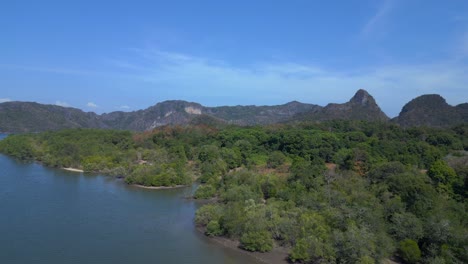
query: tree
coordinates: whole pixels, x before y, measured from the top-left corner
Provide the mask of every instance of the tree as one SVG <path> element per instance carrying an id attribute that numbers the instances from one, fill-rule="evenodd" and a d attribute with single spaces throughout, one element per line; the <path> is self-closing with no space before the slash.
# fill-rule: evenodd
<path id="1" fill-rule="evenodd" d="M 412 239 L 416 241 L 423 237 L 424 232 L 423 228 L 422 221 L 413 214 L 406 212 L 404 213 L 398 213 L 394 214 L 391 218 L 390 227 L 390 231 L 393 236 L 398 240 L 402 240 L 406 238 Z"/>
<path id="2" fill-rule="evenodd" d="M 413 240 L 409 239 L 405 239 L 399 243 L 399 253 L 403 260 L 404 260 L 409 263 L 414 263 L 418 262 L 421 258 L 421 252 L 417 243 Z"/>
<path id="3" fill-rule="evenodd" d="M 206 145 L 202 146 L 199 153 L 198 158 L 203 164 L 203 162 L 212 161 L 218 159 L 220 156 L 219 149 L 217 146 L 213 145 Z"/>
<path id="4" fill-rule="evenodd" d="M 216 193 L 216 188 L 214 187 L 210 184 L 206 184 L 198 187 L 194 195 L 194 198 L 197 199 L 207 199 L 213 197 Z"/>
<path id="5" fill-rule="evenodd" d="M 206 232 L 205 233 L 210 236 L 219 236 L 223 234 L 224 233 L 218 221 L 214 220 L 211 220 L 208 224 L 206 228 Z"/>
<path id="6" fill-rule="evenodd" d="M 267 165 L 270 168 L 276 168 L 283 164 L 286 160 L 286 157 L 282 152 L 278 151 L 274 151 L 268 156 Z"/>
<path id="7" fill-rule="evenodd" d="M 449 167 L 447 163 L 442 160 L 436 160 L 429 169 L 427 173 L 429 177 L 433 180 L 436 187 L 439 191 L 451 194 L 453 193 L 453 187 L 457 182 L 459 180 L 455 171 L 450 167 Z"/>
<path id="8" fill-rule="evenodd" d="M 265 231 L 254 231 L 248 232 L 242 235 L 240 240 L 241 244 L 241 247 L 247 250 L 252 251 L 267 252 L 272 250 L 273 246 L 273 241 L 271 237 L 271 235 L 268 231 L 264 230 Z"/>
<path id="9" fill-rule="evenodd" d="M 417 172 L 407 172 L 390 176 L 386 181 L 391 192 L 396 195 L 400 196 L 402 200 L 406 205 L 409 211 L 420 217 L 428 214 L 433 205 L 436 194 L 435 190 L 429 182 L 430 181 L 427 176 Z"/>

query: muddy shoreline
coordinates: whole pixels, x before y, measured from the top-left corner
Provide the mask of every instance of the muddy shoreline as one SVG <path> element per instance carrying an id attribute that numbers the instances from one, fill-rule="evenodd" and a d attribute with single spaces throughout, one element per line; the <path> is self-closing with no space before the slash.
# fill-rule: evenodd
<path id="1" fill-rule="evenodd" d="M 239 247 L 240 243 L 239 241 L 234 240 L 224 237 L 205 236 L 205 228 L 198 226 L 196 228 L 198 232 L 199 232 L 207 238 L 225 247 L 233 250 L 250 256 L 263 263 L 270 264 L 283 264 L 292 263 L 288 261 L 288 257 L 289 253 L 287 248 L 275 246 L 272 251 L 263 253 L 261 252 L 252 252 L 244 250 Z"/>

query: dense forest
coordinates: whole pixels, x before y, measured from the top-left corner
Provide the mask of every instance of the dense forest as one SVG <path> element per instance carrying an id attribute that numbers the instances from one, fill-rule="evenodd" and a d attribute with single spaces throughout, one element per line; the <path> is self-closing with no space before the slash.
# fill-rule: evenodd
<path id="1" fill-rule="evenodd" d="M 147 132 L 135 132 L 89 129 L 74 129 L 40 133 L 11 135 L 0 142 L 0 152 L 24 160 L 35 160 L 52 167 L 71 167 L 125 178 L 126 183 L 150 186 L 165 186 L 188 185 L 195 180 L 201 183 L 194 195 L 194 199 L 207 199 L 211 201 L 197 211 L 195 220 L 208 236 L 222 236 L 240 241 L 240 245 L 244 250 L 266 252 L 278 247 L 287 248 L 290 261 L 306 263 L 378 263 L 384 259 L 392 257 L 407 263 L 468 263 L 468 219 L 465 202 L 468 194 L 468 124 L 442 129 L 419 127 L 405 129 L 390 123 L 355 121 L 328 121 L 330 122 L 247 127 L 194 125 L 181 127 L 163 127 Z"/>

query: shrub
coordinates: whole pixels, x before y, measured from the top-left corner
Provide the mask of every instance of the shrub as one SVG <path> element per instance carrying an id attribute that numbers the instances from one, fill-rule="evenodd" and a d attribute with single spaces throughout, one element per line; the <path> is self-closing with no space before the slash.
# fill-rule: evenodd
<path id="1" fill-rule="evenodd" d="M 219 236 L 223 234 L 224 233 L 223 230 L 220 225 L 218 221 L 214 220 L 211 220 L 208 224 L 206 228 L 206 235 L 213 236 Z"/>
<path id="2" fill-rule="evenodd" d="M 399 243 L 399 251 L 400 255 L 403 259 L 404 260 L 409 263 L 414 263 L 418 262 L 421 258 L 421 252 L 417 243 L 413 240 L 409 239 L 405 239 Z"/>
<path id="3" fill-rule="evenodd" d="M 208 185 L 203 185 L 199 186 L 194 195 L 194 198 L 197 199 L 207 199 L 212 197 L 216 194 L 216 190 L 212 185 L 206 184 Z"/>
<path id="4" fill-rule="evenodd" d="M 271 234 L 267 231 L 257 231 L 255 232 L 248 232 L 243 235 L 242 236 L 240 240 L 241 244 L 241 247 L 245 249 L 250 251 L 254 251 L 267 252 L 272 250 L 273 246 L 273 239 L 272 241 Z"/>

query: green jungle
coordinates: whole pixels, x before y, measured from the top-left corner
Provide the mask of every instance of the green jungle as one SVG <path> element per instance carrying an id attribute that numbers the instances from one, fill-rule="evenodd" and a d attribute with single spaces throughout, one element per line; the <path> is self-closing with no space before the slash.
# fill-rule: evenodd
<path id="1" fill-rule="evenodd" d="M 287 249 L 291 262 L 308 263 L 379 263 L 387 259 L 408 263 L 468 263 L 468 220 L 466 199 L 468 194 L 468 124 L 442 129 L 420 127 L 404 128 L 388 123 L 356 121 L 331 121 L 319 123 L 304 123 L 246 127 L 213 125 L 167 126 L 144 132 L 89 129 L 73 129 L 50 132 L 11 135 L 0 142 L 0 152 L 22 160 L 36 161 L 50 167 L 80 169 L 90 173 L 99 173 L 122 178 L 129 184 L 149 186 L 174 186 L 200 184 L 192 198 L 206 201 L 194 216 L 196 224 L 208 236 L 224 237 L 240 242 L 240 247 L 249 251 L 267 252 L 279 248 Z"/>

